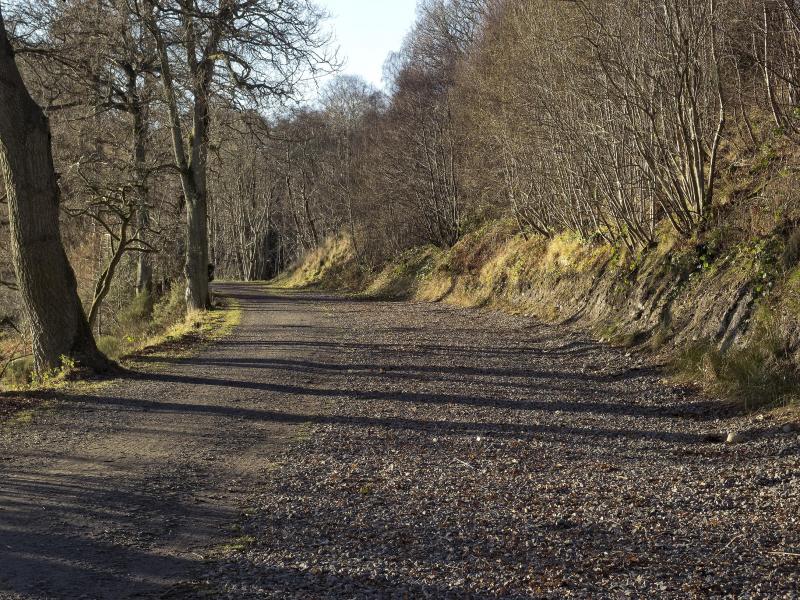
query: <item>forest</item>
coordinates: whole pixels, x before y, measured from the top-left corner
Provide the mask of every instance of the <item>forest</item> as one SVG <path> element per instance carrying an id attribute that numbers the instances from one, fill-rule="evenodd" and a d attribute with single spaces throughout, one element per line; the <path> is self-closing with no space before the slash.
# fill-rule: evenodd
<path id="1" fill-rule="evenodd" d="M 0 598 L 709 598 L 792 598 L 800 582 L 800 0 L 419 0 L 406 37 L 384 62 L 382 87 L 348 71 L 331 24 L 334 8 L 351 0 L 8 0 L 0 12 Z"/>
<path id="2" fill-rule="evenodd" d="M 509 218 L 522 235 L 549 238 L 568 232 L 589 244 L 606 244 L 636 256 L 668 234 L 701 245 L 712 231 L 727 246 L 777 235 L 797 245 L 793 155 L 800 129 L 798 95 L 799 8 L 792 0 L 561 2 L 502 0 L 433 0 L 420 4 L 417 21 L 401 48 L 385 64 L 386 93 L 355 76 L 328 78 L 316 101 L 308 102 L 309 85 L 338 68 L 335 49 L 324 27 L 324 12 L 308 2 L 158 3 L 122 2 L 22 2 L 5 7 L 5 29 L 25 85 L 48 119 L 59 197 L 58 220 L 85 314 L 95 336 L 114 335 L 132 310 L 147 318 L 155 302 L 170 291 L 192 311 L 207 307 L 209 264 L 218 279 L 270 280 L 333 237 L 349 237 L 361 271 L 372 274 L 408 249 L 428 244 L 444 249 L 490 222 Z M 7 216 L 2 219 L 3 322 L 10 331 L 25 330 Z M 43 366 L 53 367 L 59 355 L 36 356 Z"/>

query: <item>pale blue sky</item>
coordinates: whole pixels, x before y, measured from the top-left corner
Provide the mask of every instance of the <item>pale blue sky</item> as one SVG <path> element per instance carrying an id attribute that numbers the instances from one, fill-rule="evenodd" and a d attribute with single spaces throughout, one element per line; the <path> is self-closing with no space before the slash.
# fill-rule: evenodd
<path id="1" fill-rule="evenodd" d="M 317 4 L 325 8 L 331 15 L 329 26 L 333 28 L 337 42 L 340 47 L 340 58 L 345 62 L 341 73 L 360 75 L 377 87 L 381 87 L 382 67 L 389 53 L 399 49 L 405 36 L 413 25 L 416 12 L 416 0 L 317 0 Z"/>

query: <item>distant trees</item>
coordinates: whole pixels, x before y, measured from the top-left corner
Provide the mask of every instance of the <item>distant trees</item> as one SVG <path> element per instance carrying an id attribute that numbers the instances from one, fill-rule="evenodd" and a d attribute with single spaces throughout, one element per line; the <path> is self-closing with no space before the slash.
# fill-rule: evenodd
<path id="1" fill-rule="evenodd" d="M 550 2 L 546 0 L 427 0 L 420 3 L 418 21 L 401 50 L 386 63 L 391 95 L 348 120 L 345 136 L 335 135 L 343 162 L 330 161 L 331 131 L 341 131 L 339 114 L 328 106 L 297 114 L 280 126 L 303 140 L 291 143 L 291 170 L 286 191 L 290 220 L 275 220 L 275 239 L 285 240 L 286 257 L 302 253 L 331 230 L 349 234 L 364 264 L 378 264 L 387 256 L 415 244 L 430 243 L 445 247 L 488 219 L 510 216 L 525 234 L 549 236 L 568 230 L 587 240 L 598 239 L 636 251 L 653 243 L 662 223 L 672 228 L 679 237 L 690 238 L 705 227 L 716 211 L 720 174 L 728 168 L 733 139 L 753 152 L 770 136 L 769 118 L 779 131 L 792 135 L 798 130 L 798 11 L 794 0 L 656 0 Z M 339 87 L 338 103 L 364 95 L 358 90 Z M 326 174 L 349 172 L 344 180 Z"/>
<path id="2" fill-rule="evenodd" d="M 269 138 L 266 123 L 256 114 L 241 115 L 229 113 L 211 143 L 215 147 L 210 190 L 214 199 L 211 212 L 211 248 L 214 260 L 229 276 L 245 281 L 268 279 L 277 274 L 275 253 L 278 241 L 274 223 L 279 201 L 278 195 L 282 182 L 279 165 L 280 157 Z"/>
<path id="3" fill-rule="evenodd" d="M 176 167 L 180 176 L 187 213 L 185 277 L 187 281 L 186 299 L 189 310 L 203 310 L 209 305 L 208 280 L 208 158 L 211 123 L 211 105 L 214 95 L 230 102 L 257 105 L 263 101 L 289 97 L 308 73 L 330 64 L 330 59 L 323 53 L 327 40 L 319 27 L 324 14 L 307 0 L 142 0 L 140 14 L 155 42 L 159 59 L 160 76 L 168 114 Z M 191 115 L 188 136 L 183 116 Z"/>

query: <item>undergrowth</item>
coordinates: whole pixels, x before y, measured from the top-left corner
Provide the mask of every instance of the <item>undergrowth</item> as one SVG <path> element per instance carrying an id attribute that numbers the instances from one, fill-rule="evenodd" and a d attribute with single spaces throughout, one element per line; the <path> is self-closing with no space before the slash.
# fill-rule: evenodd
<path id="1" fill-rule="evenodd" d="M 763 309 L 757 320 L 752 333 L 742 345 L 729 348 L 723 351 L 715 342 L 709 340 L 697 341 L 676 354 L 672 362 L 672 370 L 678 379 L 698 384 L 712 394 L 737 401 L 747 410 L 778 407 L 796 403 L 800 400 L 800 375 L 784 339 L 780 336 L 768 311 Z"/>
<path id="2" fill-rule="evenodd" d="M 789 349 L 800 344 L 800 266 L 800 234 L 781 236 L 775 232 L 760 237 L 732 238 L 725 231 L 713 228 L 693 240 L 680 240 L 669 230 L 659 232 L 659 243 L 639 252 L 616 250 L 608 244 L 585 241 L 567 232 L 549 239 L 517 233 L 507 221 L 491 223 L 466 235 L 448 250 L 425 245 L 406 250 L 374 275 L 353 269 L 357 261 L 347 240 L 331 240 L 273 283 L 294 288 L 310 287 L 354 291 L 371 298 L 442 301 L 461 306 L 487 306 L 554 322 L 580 320 L 602 340 L 617 346 L 656 353 L 670 364 L 676 379 L 696 383 L 715 396 L 735 400 L 748 410 L 797 403 L 800 396 L 799 355 Z M 734 336 L 726 330 L 737 304 L 745 297 L 752 312 L 734 322 Z M 727 339 L 725 351 L 720 349 L 720 339 Z M 737 295 L 741 288 L 749 293 Z"/>
<path id="3" fill-rule="evenodd" d="M 187 316 L 182 291 L 178 285 L 156 302 L 146 295 L 135 296 L 127 306 L 118 313 L 115 326 L 110 332 L 97 338 L 98 348 L 111 359 L 124 364 L 135 359 L 138 354 L 173 356 L 188 353 L 199 341 L 215 339 L 226 335 L 238 324 L 241 312 L 234 306 L 220 306 L 218 310 L 193 313 Z M 0 382 L 0 386 L 7 391 L 58 389 L 66 385 L 73 387 L 82 383 L 75 381 L 80 376 L 73 361 L 66 357 L 62 358 L 62 366 L 58 369 L 36 376 L 32 356 L 25 356 L 9 361 Z"/>

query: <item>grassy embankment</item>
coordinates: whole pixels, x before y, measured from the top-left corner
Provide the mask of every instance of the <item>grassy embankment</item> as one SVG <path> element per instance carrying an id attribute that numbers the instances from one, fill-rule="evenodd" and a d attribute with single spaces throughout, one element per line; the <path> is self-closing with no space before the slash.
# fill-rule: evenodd
<path id="1" fill-rule="evenodd" d="M 768 235 L 739 242 L 717 230 L 697 240 L 680 240 L 664 231 L 657 246 L 635 254 L 600 243 L 588 243 L 566 233 L 549 239 L 519 234 L 510 222 L 494 222 L 466 236 L 448 250 L 427 246 L 411 249 L 375 273 L 361 270 L 346 239 L 330 240 L 274 283 L 289 288 L 313 287 L 348 291 L 379 299 L 406 299 L 449 303 L 465 307 L 490 307 L 549 321 L 578 323 L 598 339 L 636 351 L 654 353 L 671 366 L 676 378 L 701 385 L 713 394 L 738 400 L 746 409 L 789 405 L 800 397 L 800 269 L 798 265 L 798 236 Z"/>

